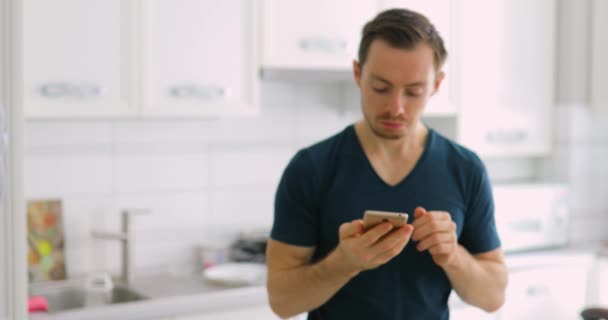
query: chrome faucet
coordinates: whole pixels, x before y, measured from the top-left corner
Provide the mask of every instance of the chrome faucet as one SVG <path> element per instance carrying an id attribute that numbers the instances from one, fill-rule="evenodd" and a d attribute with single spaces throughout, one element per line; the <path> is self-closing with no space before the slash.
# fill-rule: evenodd
<path id="1" fill-rule="evenodd" d="M 92 230 L 92 237 L 98 239 L 102 239 L 117 240 L 121 242 L 122 259 L 121 264 L 121 272 L 120 279 L 124 285 L 128 286 L 133 278 L 132 262 L 133 252 L 133 231 L 131 228 L 130 223 L 131 215 L 136 214 L 146 214 L 151 211 L 147 209 L 126 209 L 121 212 L 122 215 L 121 232 L 109 232 Z"/>

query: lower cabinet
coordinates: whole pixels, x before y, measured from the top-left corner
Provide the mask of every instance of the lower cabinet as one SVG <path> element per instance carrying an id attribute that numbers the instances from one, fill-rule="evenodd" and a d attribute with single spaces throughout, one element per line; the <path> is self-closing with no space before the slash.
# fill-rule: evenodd
<path id="1" fill-rule="evenodd" d="M 579 319 L 581 310 L 586 306 L 588 299 L 588 285 L 590 281 L 592 262 L 592 257 L 585 258 L 574 259 L 566 263 L 543 265 L 527 269 L 511 271 L 506 294 L 506 302 L 499 312 L 500 319 L 535 320 L 539 319 L 566 320 Z"/>
<path id="2" fill-rule="evenodd" d="M 531 255 L 523 259 L 516 256 L 507 257 L 507 264 L 511 264 L 509 272 L 509 280 L 503 307 L 494 313 L 487 313 L 480 309 L 462 302 L 454 292 L 450 298 L 450 320 L 536 320 L 540 319 L 563 320 L 580 319 L 580 312 L 589 303 L 589 297 L 593 290 L 589 285 L 598 280 L 592 271 L 594 258 L 592 254 L 541 255 L 537 256 Z M 608 269 L 604 277 L 608 277 Z"/>
<path id="3" fill-rule="evenodd" d="M 450 320 L 497 320 L 498 317 L 496 313 L 488 313 L 479 308 L 469 305 L 462 301 L 453 290 L 448 302 L 450 310 Z"/>
<path id="4" fill-rule="evenodd" d="M 236 308 L 232 310 L 226 310 L 210 312 L 200 314 L 185 316 L 176 317 L 174 320 L 241 320 L 245 319 L 266 320 L 276 320 L 280 318 L 273 313 L 269 306 L 250 306 L 252 307 Z"/>
<path id="5" fill-rule="evenodd" d="M 464 306 L 456 308 L 450 308 L 450 320 L 497 320 L 498 318 L 497 314 L 487 313 L 480 309 L 472 306 Z"/>
<path id="6" fill-rule="evenodd" d="M 608 256 L 605 254 L 601 254 L 596 260 L 594 272 L 595 280 L 591 283 L 592 287 L 591 297 L 589 305 L 598 306 L 604 308 L 608 308 Z"/>

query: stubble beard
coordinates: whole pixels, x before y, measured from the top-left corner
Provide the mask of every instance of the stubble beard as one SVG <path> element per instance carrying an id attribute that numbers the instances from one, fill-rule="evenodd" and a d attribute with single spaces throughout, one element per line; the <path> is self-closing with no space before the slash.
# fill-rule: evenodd
<path id="1" fill-rule="evenodd" d="M 388 134 L 379 129 L 374 126 L 372 121 L 369 119 L 367 115 L 364 115 L 364 117 L 365 121 L 372 132 L 375 136 L 382 139 L 393 140 L 397 140 L 402 138 L 407 134 Z M 407 127 L 406 125 L 406 129 L 407 131 Z"/>

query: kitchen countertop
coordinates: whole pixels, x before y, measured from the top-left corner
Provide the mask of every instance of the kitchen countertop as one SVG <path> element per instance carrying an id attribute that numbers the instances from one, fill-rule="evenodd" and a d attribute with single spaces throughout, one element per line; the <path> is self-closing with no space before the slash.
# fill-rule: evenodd
<path id="1" fill-rule="evenodd" d="M 267 304 L 266 286 L 229 287 L 207 284 L 200 275 L 188 275 L 174 276 L 167 274 L 156 275 L 142 276 L 135 279 L 131 287 L 149 298 L 145 300 L 85 309 L 75 309 L 55 314 L 35 313 L 29 316 L 31 320 L 94 320 L 109 319 L 140 320 L 202 313 Z M 594 254 L 604 257 L 608 257 L 608 246 L 606 242 L 584 243 L 556 248 L 548 248 L 530 251 L 512 252 L 506 252 L 507 266 L 511 269 L 522 268 L 529 264 L 531 260 L 540 257 L 546 257 L 553 260 L 573 254 Z"/>
<path id="2" fill-rule="evenodd" d="M 265 304 L 267 300 L 266 288 L 262 285 L 256 286 L 231 287 L 207 284 L 200 275 L 190 275 L 174 276 L 167 274 L 159 274 L 139 277 L 134 280 L 130 288 L 146 296 L 148 299 L 137 301 L 103 306 L 69 310 L 54 314 L 40 313 L 34 313 L 30 315 L 30 320 L 100 320 L 104 319 L 141 320 L 218 311 Z"/>

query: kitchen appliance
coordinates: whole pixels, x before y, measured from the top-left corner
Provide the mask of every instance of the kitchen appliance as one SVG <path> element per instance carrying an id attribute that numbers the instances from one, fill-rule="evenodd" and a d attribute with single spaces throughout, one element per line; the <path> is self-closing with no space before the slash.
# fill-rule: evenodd
<path id="1" fill-rule="evenodd" d="M 229 260 L 237 262 L 244 262 L 265 263 L 266 259 L 265 253 L 270 231 L 264 230 L 252 230 L 254 231 L 241 232 L 235 241 L 231 244 L 229 252 Z"/>
<path id="2" fill-rule="evenodd" d="M 568 227 L 569 221 L 568 190 L 567 185 L 554 183 L 535 183 L 527 184 L 522 183 L 518 184 L 499 184 L 493 186 L 493 191 L 495 203 L 495 214 L 497 227 L 502 243 L 502 247 L 505 252 L 523 251 L 563 246 L 568 243 Z"/>

